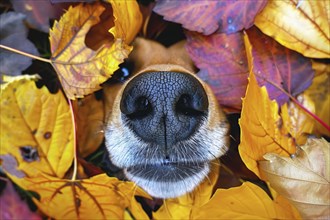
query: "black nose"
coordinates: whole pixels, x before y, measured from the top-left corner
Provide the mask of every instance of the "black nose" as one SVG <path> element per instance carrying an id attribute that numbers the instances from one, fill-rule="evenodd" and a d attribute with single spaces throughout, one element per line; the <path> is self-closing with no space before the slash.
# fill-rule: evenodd
<path id="1" fill-rule="evenodd" d="M 166 147 L 170 147 L 179 141 L 189 138 L 198 128 L 207 115 L 208 109 L 208 101 L 207 96 L 200 82 L 192 76 L 188 74 L 175 72 L 147 72 L 139 75 L 129 82 L 123 92 L 120 108 L 122 113 L 122 117 L 127 124 L 136 135 L 144 141 Z"/>

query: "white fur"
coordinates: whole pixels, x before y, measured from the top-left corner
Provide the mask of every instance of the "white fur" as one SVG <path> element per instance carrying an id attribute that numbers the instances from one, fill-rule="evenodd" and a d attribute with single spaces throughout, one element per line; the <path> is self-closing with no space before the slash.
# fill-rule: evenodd
<path id="1" fill-rule="evenodd" d="M 106 140 L 106 146 L 110 154 L 111 161 L 117 166 L 123 168 L 128 179 L 134 182 L 151 195 L 155 197 L 164 198 L 171 198 L 179 196 L 191 191 L 208 175 L 209 169 L 209 164 L 200 172 L 190 176 L 182 180 L 180 179 L 176 182 L 171 183 L 167 182 L 162 182 L 154 180 L 146 179 L 132 175 L 125 169 L 140 164 L 159 164 L 163 162 L 163 158 L 160 158 L 156 147 L 150 147 L 150 144 L 145 142 L 139 138 L 120 120 L 110 120 L 105 132 Z M 226 143 L 227 127 L 221 127 L 220 121 L 212 130 L 208 128 L 207 120 L 204 121 L 196 133 L 192 137 L 176 144 L 181 147 L 173 146 L 172 148 L 172 152 L 175 156 L 176 162 L 207 162 L 219 157 L 225 153 L 227 149 Z M 199 141 L 203 143 L 203 146 L 199 146 L 198 149 L 191 149 L 191 146 Z M 190 158 L 186 156 L 190 154 Z"/>

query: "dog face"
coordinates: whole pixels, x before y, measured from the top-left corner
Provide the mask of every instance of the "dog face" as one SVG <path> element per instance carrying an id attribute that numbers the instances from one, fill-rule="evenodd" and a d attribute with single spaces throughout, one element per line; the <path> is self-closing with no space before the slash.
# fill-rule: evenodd
<path id="1" fill-rule="evenodd" d="M 185 54 L 182 42 L 168 49 L 154 43 L 139 39 L 135 43 L 135 49 L 129 59 L 134 62 L 138 63 L 136 74 L 122 86 L 116 88 L 112 87 L 110 93 L 114 96 L 114 101 L 109 100 L 105 134 L 106 146 L 113 164 L 123 169 L 126 177 L 142 188 L 152 196 L 159 198 L 170 198 L 177 197 L 193 190 L 210 172 L 210 162 L 225 153 L 227 149 L 227 136 L 228 126 L 223 112 L 219 109 L 217 101 L 210 88 L 194 74 L 191 62 Z M 150 57 L 153 59 L 141 59 L 144 57 Z"/>

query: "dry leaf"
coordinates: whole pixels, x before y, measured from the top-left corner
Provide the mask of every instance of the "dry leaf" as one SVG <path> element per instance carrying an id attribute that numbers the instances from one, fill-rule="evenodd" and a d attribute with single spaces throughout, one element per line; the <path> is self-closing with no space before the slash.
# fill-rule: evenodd
<path id="1" fill-rule="evenodd" d="M 311 1 L 297 0 L 286 1 L 270 0 L 264 9 L 255 17 L 255 25 L 263 31 L 266 34 L 275 38 L 278 42 L 286 47 L 297 51 L 307 57 L 320 58 L 330 58 L 330 53 L 329 47 L 330 43 L 330 31 L 329 27 L 330 13 L 330 5 L 328 1 L 324 0 Z"/>
<path id="2" fill-rule="evenodd" d="M 59 22 L 55 22 L 53 28 L 50 32 L 50 38 L 52 57 L 52 63 L 58 74 L 64 90 L 68 98 L 73 99 L 78 98 L 91 93 L 99 89 L 101 83 L 108 79 L 128 55 L 132 48 L 125 43 L 132 39 L 135 35 L 128 31 L 132 25 L 134 30 L 140 23 L 137 19 L 135 24 L 130 20 L 125 20 L 127 17 L 116 17 L 118 15 L 124 16 L 128 13 L 132 13 L 130 16 L 137 18 L 133 15 L 139 14 L 138 6 L 130 8 L 120 7 L 123 3 L 113 3 L 113 11 L 114 15 L 120 22 L 115 20 L 115 26 L 109 30 L 114 36 L 114 43 L 101 46 L 96 52 L 85 45 L 85 37 L 90 28 L 100 21 L 100 16 L 105 8 L 99 3 L 85 5 L 81 4 L 75 7 L 70 7 L 66 13 L 61 18 Z M 124 6 L 132 6 L 132 4 L 124 4 Z M 119 13 L 115 10 L 121 10 Z"/>
<path id="3" fill-rule="evenodd" d="M 160 209 L 153 213 L 153 219 L 191 219 L 195 214 L 199 212 L 199 208 L 208 202 L 211 197 L 213 191 L 213 187 L 214 187 L 217 181 L 219 174 L 219 162 L 214 161 L 212 165 L 210 174 L 193 192 L 189 193 L 177 198 L 170 199 L 166 199 L 163 205 Z"/>
<path id="4" fill-rule="evenodd" d="M 63 94 L 60 92 L 56 94 L 50 94 L 46 87 L 38 89 L 35 84 L 38 76 L 25 76 L 5 78 L 8 82 L 1 86 L 1 141 L 0 158 L 5 172 L 13 181 L 23 188 L 25 188 L 26 182 L 26 178 L 33 178 L 45 174 L 56 177 L 62 178 L 72 164 L 73 156 L 73 131 L 70 111 L 69 106 Z"/>
<path id="5" fill-rule="evenodd" d="M 259 187 L 249 182 L 245 182 L 239 187 L 235 187 L 228 189 L 218 189 L 212 197 L 210 201 L 199 209 L 193 219 L 249 219 L 253 220 L 260 219 L 300 219 L 299 214 L 290 204 L 281 198 L 281 202 L 279 202 L 277 197 L 274 201 Z"/>
<path id="6" fill-rule="evenodd" d="M 313 67 L 316 71 L 316 75 L 313 80 L 312 85 L 303 93 L 310 97 L 315 104 L 316 115 L 326 124 L 330 127 L 330 64 L 326 64 L 315 62 L 313 62 Z M 315 129 L 313 133 L 315 134 L 324 135 L 330 136 L 330 131 L 320 124 L 316 123 Z"/>
<path id="7" fill-rule="evenodd" d="M 284 104 L 281 108 L 281 116 L 283 120 L 283 124 L 289 132 L 291 136 L 295 139 L 296 144 L 301 145 L 305 144 L 308 135 L 312 134 L 314 128 L 315 120 L 302 109 L 293 102 L 289 102 Z M 303 106 L 311 112 L 315 114 L 315 109 L 314 102 L 306 95 L 302 94 L 297 97 L 297 101 Z"/>
<path id="8" fill-rule="evenodd" d="M 262 174 L 276 191 L 291 201 L 300 212 L 302 216 L 307 219 L 325 219 L 330 217 L 330 157 L 330 144 L 323 139 L 309 138 L 307 142 L 296 154 L 294 158 L 280 156 L 276 154 L 270 153 L 267 154 L 263 157 L 268 161 L 260 161 L 259 166 Z"/>
<path id="9" fill-rule="evenodd" d="M 103 104 L 102 100 L 97 100 L 94 94 L 92 94 L 82 99 L 73 101 L 73 108 L 75 113 L 75 117 L 77 137 L 77 144 L 80 156 L 85 157 L 94 152 L 99 147 L 103 140 L 104 136 L 103 129 L 104 111 Z"/>
<path id="10" fill-rule="evenodd" d="M 57 219 L 123 219 L 125 209 L 131 206 L 130 203 L 136 203 L 134 195 L 146 196 L 134 183 L 130 182 L 119 181 L 117 178 L 109 177 L 105 174 L 100 174 L 89 179 L 77 180 L 71 180 L 54 178 L 46 176 L 28 179 L 29 183 L 27 187 L 28 190 L 36 192 L 40 195 L 40 199 L 33 199 L 40 210 L 50 217 Z M 139 206 L 134 205 L 135 208 Z"/>
<path id="11" fill-rule="evenodd" d="M 257 161 L 263 160 L 263 155 L 270 152 L 276 153 L 280 155 L 288 156 L 294 153 L 296 149 L 293 139 L 289 137 L 287 128 L 282 125 L 282 121 L 278 113 L 279 109 L 277 102 L 274 99 L 272 102 L 269 98 L 266 87 L 259 87 L 253 72 L 250 72 L 249 83 L 247 89 L 245 98 L 243 100 L 241 116 L 239 123 L 241 130 L 241 142 L 239 146 L 239 153 L 243 161 L 248 168 L 260 177 L 260 174 L 257 165 Z"/>

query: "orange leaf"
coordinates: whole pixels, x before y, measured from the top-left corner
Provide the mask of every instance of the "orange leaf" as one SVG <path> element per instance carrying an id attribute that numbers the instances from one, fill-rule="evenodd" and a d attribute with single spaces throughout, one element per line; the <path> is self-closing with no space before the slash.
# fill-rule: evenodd
<path id="1" fill-rule="evenodd" d="M 274 152 L 278 154 L 288 156 L 294 153 L 296 149 L 292 138 L 289 137 L 288 132 L 282 125 L 282 121 L 278 113 L 279 109 L 277 102 L 270 100 L 267 91 L 265 87 L 259 87 L 253 72 L 250 72 L 249 82 L 245 97 L 243 100 L 241 116 L 239 123 L 241 130 L 241 142 L 239 146 L 239 152 L 243 161 L 250 170 L 260 177 L 260 174 L 257 166 L 257 162 L 263 159 L 263 155 L 269 152 Z"/>
<path id="2" fill-rule="evenodd" d="M 127 44 L 128 44 L 133 40 L 140 29 L 142 24 L 142 14 L 140 13 L 139 6 L 136 1 L 125 1 L 109 0 L 105 0 L 111 3 L 113 9 L 113 13 L 115 18 L 114 23 L 115 21 L 115 26 L 110 29 L 109 32 L 112 33 L 115 37 L 123 39 Z"/>
<path id="3" fill-rule="evenodd" d="M 0 156 L 3 168 L 7 175 L 17 184 L 23 188 L 26 188 L 26 178 L 33 178 L 45 174 L 55 177 L 62 178 L 72 164 L 73 158 L 73 132 L 70 109 L 64 96 L 60 91 L 56 94 L 50 94 L 46 87 L 38 89 L 35 84 L 37 76 L 29 76 L 28 75 L 13 78 L 1 88 L 1 141 Z"/>
<path id="4" fill-rule="evenodd" d="M 102 101 L 96 99 L 94 93 L 82 99 L 73 102 L 73 106 L 75 114 L 75 118 L 77 134 L 77 144 L 80 156 L 85 157 L 94 152 L 99 147 L 103 140 L 104 136 L 102 130 L 103 130 L 103 126 L 104 110 Z"/>
<path id="5" fill-rule="evenodd" d="M 35 192 L 40 195 L 40 199 L 33 199 L 39 209 L 47 215 L 53 218 L 58 219 L 123 219 L 125 209 L 132 205 L 129 203 L 135 203 L 134 194 L 139 195 L 145 195 L 131 182 L 126 182 L 120 181 L 116 178 L 109 177 L 105 174 L 100 174 L 89 179 L 77 180 L 74 181 L 43 176 L 37 178 L 29 179 L 30 184 L 28 185 L 27 189 Z"/>
<path id="6" fill-rule="evenodd" d="M 304 145 L 307 140 L 308 135 L 312 134 L 314 128 L 315 120 L 302 109 L 293 102 L 289 102 L 284 104 L 281 108 L 281 116 L 283 120 L 283 124 L 289 132 L 291 136 L 295 139 L 295 142 L 299 145 Z M 315 113 L 315 109 L 313 101 L 306 95 L 302 94 L 297 97 L 297 101 L 311 112 Z"/>
<path id="7" fill-rule="evenodd" d="M 320 58 L 330 58 L 330 52 L 329 48 L 330 40 L 329 21 L 330 17 L 330 5 L 328 1 L 310 1 L 294 0 L 286 1 L 270 0 L 264 9 L 255 17 L 255 25 L 263 31 L 266 34 L 275 38 L 278 42 L 286 47 L 297 51 L 307 57 Z"/>
<path id="8" fill-rule="evenodd" d="M 63 88 L 68 98 L 73 99 L 78 98 L 91 93 L 99 89 L 101 83 L 108 79 L 128 55 L 132 48 L 125 43 L 132 39 L 136 32 L 134 27 L 131 32 L 126 29 L 134 25 L 139 26 L 140 22 L 137 18 L 136 23 L 129 23 L 129 25 L 125 25 L 125 17 L 116 19 L 123 20 L 124 23 L 119 23 L 115 21 L 115 26 L 110 29 L 111 33 L 114 34 L 114 41 L 110 44 L 103 44 L 96 52 L 85 45 L 85 41 L 86 35 L 92 26 L 100 22 L 100 16 L 105 8 L 99 3 L 92 4 L 81 4 L 75 7 L 70 7 L 66 13 L 61 18 L 59 22 L 55 22 L 50 34 L 50 39 L 52 55 L 52 63 L 59 76 Z M 120 15 L 124 16 L 127 13 L 132 13 L 134 15 L 140 13 L 137 4 L 135 8 L 121 8 Z M 113 6 L 113 12 L 116 17 L 117 12 L 116 3 Z"/>
<path id="9" fill-rule="evenodd" d="M 322 121 L 330 127 L 330 65 L 316 62 L 313 62 L 313 67 L 316 71 L 316 75 L 313 80 L 312 85 L 303 93 L 310 97 L 315 104 L 316 115 L 321 118 Z M 330 131 L 320 124 L 316 123 L 314 134 L 325 135 L 330 136 Z"/>
<path id="10" fill-rule="evenodd" d="M 277 198 L 273 201 L 261 188 L 251 183 L 246 182 L 241 186 L 228 189 L 218 189 L 212 197 L 210 201 L 199 209 L 193 219 L 266 219 L 300 219 L 299 214 L 292 206 L 283 199 L 279 203 Z"/>
<path id="11" fill-rule="evenodd" d="M 323 139 L 309 138 L 306 144 L 299 149 L 294 157 L 285 157 L 270 153 L 264 156 L 267 161 L 260 162 L 260 169 L 263 176 L 269 181 L 271 186 L 280 194 L 289 200 L 300 212 L 305 219 L 326 219 L 330 214 L 330 161 L 329 157 L 330 153 L 330 144 Z"/>

